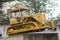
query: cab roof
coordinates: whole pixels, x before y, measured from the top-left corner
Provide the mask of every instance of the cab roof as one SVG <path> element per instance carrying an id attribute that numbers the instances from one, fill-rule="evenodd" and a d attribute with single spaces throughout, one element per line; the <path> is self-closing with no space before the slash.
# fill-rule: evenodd
<path id="1" fill-rule="evenodd" d="M 26 8 L 17 8 L 13 9 L 9 9 L 8 8 L 7 13 L 16 12 L 27 10 L 29 9 Z"/>

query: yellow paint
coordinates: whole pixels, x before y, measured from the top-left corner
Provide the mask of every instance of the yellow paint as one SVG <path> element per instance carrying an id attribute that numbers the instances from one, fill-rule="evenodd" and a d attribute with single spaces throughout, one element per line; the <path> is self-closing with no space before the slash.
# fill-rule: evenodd
<path id="1" fill-rule="evenodd" d="M 17 19 L 16 18 L 10 18 L 10 25 L 13 25 L 13 26 L 10 27 L 7 29 L 7 33 L 8 35 L 11 35 L 16 33 L 27 32 L 27 31 L 35 31 L 41 29 L 51 28 L 51 29 L 55 28 L 55 26 L 53 20 L 50 21 L 50 23 L 48 25 L 46 25 L 48 23 L 48 21 L 46 21 L 46 18 L 44 13 L 36 13 L 36 14 L 30 16 L 23 16 L 21 17 L 19 22 L 17 22 Z M 16 11 L 16 9 L 15 10 Z M 20 10 L 20 9 L 19 10 Z M 19 23 L 19 24 L 18 23 Z M 15 25 L 14 25 L 15 24 Z"/>

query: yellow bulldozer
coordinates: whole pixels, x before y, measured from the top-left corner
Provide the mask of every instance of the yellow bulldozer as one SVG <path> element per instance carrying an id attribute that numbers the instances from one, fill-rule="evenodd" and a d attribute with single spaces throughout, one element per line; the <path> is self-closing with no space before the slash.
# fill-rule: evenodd
<path id="1" fill-rule="evenodd" d="M 28 13 L 23 12 L 25 11 L 28 12 L 26 11 L 30 9 L 22 8 L 16 8 L 14 9 L 8 9 L 7 13 L 8 11 L 8 13 L 10 24 L 11 27 L 8 27 L 7 30 L 7 34 L 10 35 L 16 34 L 19 33 L 29 32 L 34 31 L 47 29 L 56 29 L 54 22 L 54 20 L 48 21 L 50 22 L 47 21 L 44 13 L 37 13 L 33 14 L 31 11 Z M 24 14 L 22 13 L 25 13 L 25 16 Z M 26 17 L 27 14 L 29 15 L 27 16 Z M 16 14 L 16 12 L 17 12 L 17 13 Z M 19 12 L 19 13 L 18 14 L 18 12 Z M 16 15 L 17 15 L 17 16 L 16 17 Z"/>

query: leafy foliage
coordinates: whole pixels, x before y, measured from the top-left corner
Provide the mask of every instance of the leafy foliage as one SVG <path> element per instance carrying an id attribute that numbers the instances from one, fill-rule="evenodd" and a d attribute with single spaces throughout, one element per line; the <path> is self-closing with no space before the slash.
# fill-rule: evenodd
<path id="1" fill-rule="evenodd" d="M 28 2 L 31 2 L 30 5 L 31 8 L 34 8 L 34 12 L 37 13 L 39 12 L 49 13 L 52 9 L 47 9 L 47 7 L 45 6 L 49 5 L 48 8 L 51 8 L 57 5 L 57 4 L 54 3 L 54 2 L 50 2 L 51 0 L 24 0 Z M 21 0 L 20 0 L 21 1 Z M 23 0 L 22 1 L 23 1 Z"/>
<path id="2" fill-rule="evenodd" d="M 0 0 L 0 7 L 2 7 L 2 3 L 10 1 L 15 1 L 13 0 Z"/>
<path id="3" fill-rule="evenodd" d="M 0 18 L 3 18 L 7 15 L 3 13 L 5 12 L 4 11 L 0 9 Z"/>

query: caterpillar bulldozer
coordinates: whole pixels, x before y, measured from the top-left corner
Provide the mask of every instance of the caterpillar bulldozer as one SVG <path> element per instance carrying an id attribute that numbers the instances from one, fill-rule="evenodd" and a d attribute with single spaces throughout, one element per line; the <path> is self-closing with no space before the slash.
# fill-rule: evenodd
<path id="1" fill-rule="evenodd" d="M 23 12 L 26 11 L 27 12 L 27 10 L 30 10 L 30 9 L 26 9 L 26 8 L 15 8 L 15 9 L 8 9 L 7 13 L 8 11 L 9 21 L 10 21 L 10 27 L 7 28 L 7 33 L 9 35 L 17 34 L 17 33 L 24 33 L 24 32 L 29 32 L 30 31 L 31 32 L 31 31 L 37 31 L 37 30 L 41 30 L 41 29 L 55 29 L 56 28 L 54 23 L 54 20 L 52 20 L 48 22 L 46 19 L 45 14 L 44 13 L 36 13 L 34 14 L 31 11 L 28 13 Z M 15 12 L 19 12 L 19 14 Z M 30 14 L 27 16 L 27 14 Z M 25 13 L 25 15 L 23 13 Z M 16 15 L 17 15 L 17 16 Z M 19 16 L 18 15 L 19 15 Z M 18 16 L 18 17 L 17 16 Z"/>

